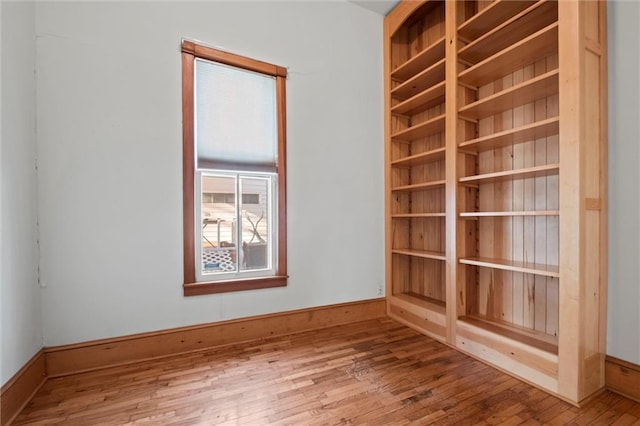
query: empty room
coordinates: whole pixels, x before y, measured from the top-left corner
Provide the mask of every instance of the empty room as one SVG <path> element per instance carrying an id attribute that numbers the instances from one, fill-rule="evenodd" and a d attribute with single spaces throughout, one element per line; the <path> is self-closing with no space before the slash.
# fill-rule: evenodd
<path id="1" fill-rule="evenodd" d="M 0 425 L 270 425 L 399 424 L 472 425 L 640 425 L 640 2 L 620 0 L 429 0 L 95 1 L 1 0 L 0 5 L 0 215 Z"/>

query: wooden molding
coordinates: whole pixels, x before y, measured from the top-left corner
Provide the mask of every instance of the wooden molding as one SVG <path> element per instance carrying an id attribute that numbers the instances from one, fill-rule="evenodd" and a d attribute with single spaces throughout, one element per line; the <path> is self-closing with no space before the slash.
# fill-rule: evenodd
<path id="1" fill-rule="evenodd" d="M 605 384 L 608 389 L 640 403 L 640 366 L 611 356 L 606 356 L 605 361 Z"/>
<path id="2" fill-rule="evenodd" d="M 45 348 L 48 377 L 57 377 L 173 355 L 207 349 L 217 346 L 231 344 L 306 331 L 377 318 L 385 316 L 386 303 L 384 298 L 304 309 L 173 329 L 47 348 Z"/>
<path id="3" fill-rule="evenodd" d="M 45 355 L 44 350 L 40 349 L 0 390 L 0 426 L 9 425 L 45 382 L 47 378 Z"/>
<path id="4" fill-rule="evenodd" d="M 286 68 L 202 45 L 188 40 L 182 40 L 182 93 L 183 147 L 183 272 L 184 276 L 183 289 L 184 296 L 194 296 L 210 294 L 287 286 L 286 181 L 286 80 L 287 72 Z M 277 260 L 275 276 L 212 282 L 197 282 L 196 277 L 195 204 L 195 182 L 196 178 L 194 104 L 194 62 L 197 58 L 202 58 L 275 77 L 276 87 L 277 154 L 277 225 Z M 250 170 L 260 170 L 259 165 L 256 169 L 253 164 Z M 216 168 L 215 163 L 208 165 Z"/>

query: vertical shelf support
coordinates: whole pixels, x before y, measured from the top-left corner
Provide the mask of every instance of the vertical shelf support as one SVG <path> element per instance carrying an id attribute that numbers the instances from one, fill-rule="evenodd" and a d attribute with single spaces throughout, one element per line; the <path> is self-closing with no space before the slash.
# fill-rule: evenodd
<path id="1" fill-rule="evenodd" d="M 458 284 L 458 270 L 460 266 L 457 261 L 456 249 L 458 245 L 457 237 L 458 231 L 457 203 L 458 197 L 457 154 L 457 130 L 458 124 L 457 85 L 457 12 L 458 4 L 454 1 L 447 1 L 445 12 L 445 26 L 446 81 L 445 85 L 446 113 L 445 121 L 446 149 L 445 159 L 446 201 L 446 255 L 447 259 L 446 270 L 447 324 L 447 342 L 451 345 L 455 345 L 456 328 L 457 318 L 465 312 L 465 291 Z"/>

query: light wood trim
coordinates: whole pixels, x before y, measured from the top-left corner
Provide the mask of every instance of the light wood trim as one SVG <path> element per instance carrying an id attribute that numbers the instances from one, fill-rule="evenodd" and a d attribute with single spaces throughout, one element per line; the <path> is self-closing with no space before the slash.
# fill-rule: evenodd
<path id="1" fill-rule="evenodd" d="M 183 157 L 183 265 L 184 283 L 192 283 L 196 281 L 195 266 L 195 221 L 194 202 L 195 180 L 194 121 L 194 55 L 183 51 L 182 56 L 182 99 Z"/>
<path id="2" fill-rule="evenodd" d="M 47 366 L 49 377 L 56 377 L 136 362 L 206 349 L 217 346 L 232 344 L 264 338 L 323 328 L 385 316 L 385 298 L 367 300 L 284 312 L 160 331 L 86 342 L 76 344 L 46 348 Z"/>
<path id="3" fill-rule="evenodd" d="M 287 285 L 288 276 L 277 275 L 270 277 L 264 277 L 250 278 L 237 280 L 206 282 L 190 283 L 184 283 L 183 288 L 184 296 L 194 296 L 239 291 L 243 291 L 270 288 L 279 287 L 283 287 Z"/>
<path id="4" fill-rule="evenodd" d="M 45 354 L 41 348 L 0 390 L 0 426 L 10 425 L 13 420 L 22 410 L 45 382 L 47 377 Z"/>
<path id="5" fill-rule="evenodd" d="M 446 260 L 445 253 L 424 250 L 414 249 L 403 249 L 397 248 L 399 249 L 393 249 L 391 253 L 411 256 L 431 259 L 438 260 Z"/>
<path id="6" fill-rule="evenodd" d="M 286 77 L 278 76 L 276 79 L 276 93 L 278 125 L 278 145 L 277 149 L 278 161 L 278 220 L 277 224 L 278 240 L 278 254 L 276 275 L 282 277 L 287 276 L 287 179 L 286 166 L 287 162 L 286 147 L 287 134 L 286 117 Z"/>
<path id="7" fill-rule="evenodd" d="M 599 241 L 600 247 L 599 266 L 601 279 L 600 288 L 600 300 L 599 313 L 600 317 L 599 342 L 600 354 L 606 354 L 607 348 L 608 286 L 608 202 L 608 107 L 607 103 L 608 95 L 608 64 L 607 37 L 607 1 L 599 1 L 599 45 L 601 49 L 600 62 L 600 88 L 602 100 L 600 104 L 600 133 L 599 137 L 600 155 L 600 186 L 599 190 L 600 196 L 600 218 Z M 606 359 L 605 361 L 605 384 L 606 382 Z M 640 395 L 640 386 L 636 388 Z"/>
<path id="8" fill-rule="evenodd" d="M 286 68 L 201 45 L 191 41 L 183 40 L 182 45 L 182 101 L 183 123 L 183 293 L 184 297 L 218 293 L 251 290 L 287 286 L 286 175 Z M 196 58 L 202 58 L 253 71 L 273 76 L 276 80 L 276 103 L 278 132 L 277 147 L 278 196 L 277 203 L 277 248 L 277 260 L 275 276 L 210 282 L 197 282 L 196 277 L 195 226 L 195 181 L 194 98 L 194 62 Z"/>
<path id="9" fill-rule="evenodd" d="M 458 244 L 464 239 L 464 233 L 460 226 L 456 213 L 460 187 L 457 184 L 458 162 L 457 144 L 458 136 L 458 107 L 457 103 L 458 93 L 457 71 L 458 67 L 458 34 L 456 30 L 456 19 L 459 3 L 449 0 L 445 5 L 445 32 L 447 37 L 446 66 L 446 100 L 445 144 L 446 148 L 445 171 L 446 216 L 445 227 L 445 253 L 446 257 L 445 280 L 445 289 L 447 310 L 446 315 L 446 342 L 450 345 L 455 345 L 456 335 L 457 318 L 465 309 L 466 299 L 463 295 L 464 291 L 459 285 L 458 263 L 450 259 L 456 259 Z"/>
<path id="10" fill-rule="evenodd" d="M 610 390 L 640 403 L 640 365 L 635 364 L 607 355 L 605 359 L 605 377 L 606 387 Z"/>
<path id="11" fill-rule="evenodd" d="M 182 40 L 182 52 L 187 53 L 193 56 L 221 63 L 228 65 L 278 77 L 287 77 L 287 72 L 286 68 L 247 57 L 225 51 L 187 40 Z"/>
<path id="12" fill-rule="evenodd" d="M 469 258 L 462 258 L 459 260 L 461 264 L 473 265 L 516 272 L 520 272 L 547 276 L 556 278 L 560 276 L 558 267 L 551 265 L 545 265 L 523 262 L 502 259 L 498 259 L 479 257 L 471 257 Z"/>
<path id="13" fill-rule="evenodd" d="M 387 15 L 384 22 L 384 40 L 390 40 L 403 23 L 417 10 L 429 1 L 427 0 L 421 1 L 403 1 L 397 4 Z M 390 69 L 389 74 L 385 76 L 385 81 L 388 81 L 390 77 Z"/>
<path id="14" fill-rule="evenodd" d="M 389 304 L 389 317 L 401 323 L 402 324 L 443 343 L 445 342 L 447 332 L 446 327 L 435 322 L 424 316 L 415 313 L 413 307 L 400 306 L 392 301 Z"/>
<path id="15" fill-rule="evenodd" d="M 441 325 L 446 327 L 446 311 L 445 302 L 412 293 L 397 293 L 391 296 L 391 303 L 415 313 Z"/>
<path id="16" fill-rule="evenodd" d="M 458 321 L 458 333 L 456 343 L 456 348 L 472 357 L 486 362 L 498 369 L 512 375 L 516 374 L 519 378 L 553 393 L 557 394 L 558 357 L 548 352 L 510 338 L 473 325 L 465 321 Z"/>

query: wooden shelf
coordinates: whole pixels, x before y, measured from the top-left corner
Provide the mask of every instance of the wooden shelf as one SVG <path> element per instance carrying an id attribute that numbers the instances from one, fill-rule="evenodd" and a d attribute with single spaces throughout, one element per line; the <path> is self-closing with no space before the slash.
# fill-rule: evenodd
<path id="1" fill-rule="evenodd" d="M 444 103 L 445 91 L 445 81 L 437 84 L 398 104 L 391 109 L 392 114 L 412 115 L 426 110 L 440 104 Z"/>
<path id="2" fill-rule="evenodd" d="M 460 143 L 459 148 L 476 150 L 478 152 L 495 149 L 514 144 L 548 137 L 559 133 L 559 117 L 553 117 L 544 120 L 485 136 Z"/>
<path id="3" fill-rule="evenodd" d="M 478 266 L 509 271 L 528 273 L 532 274 L 559 278 L 559 266 L 547 265 L 500 259 L 475 257 L 470 258 L 460 258 L 459 262 L 463 264 Z"/>
<path id="4" fill-rule="evenodd" d="M 547 176 L 559 173 L 559 164 L 549 164 L 547 165 L 537 166 L 519 169 L 504 171 L 472 176 L 463 177 L 459 179 L 459 182 L 464 183 L 489 183 L 493 182 L 519 178 L 530 178 Z"/>
<path id="5" fill-rule="evenodd" d="M 440 180 L 438 181 L 434 181 L 422 183 L 406 185 L 401 186 L 392 188 L 392 191 L 399 192 L 407 192 L 424 190 L 433 189 L 445 186 L 445 180 Z"/>
<path id="6" fill-rule="evenodd" d="M 606 4 L 582 0 L 403 0 L 384 18 L 385 164 L 385 237 L 387 313 L 394 319 L 575 404 L 602 389 L 603 360 L 590 355 L 600 352 L 607 311 L 591 300 L 594 294 L 606 294 L 606 220 L 597 200 L 607 198 L 607 118 L 606 97 L 593 95 L 606 93 Z M 438 314 L 432 307 L 438 305 L 426 295 L 447 303 Z M 586 204 L 594 220 L 580 222 Z M 575 196 L 581 192 L 601 195 L 595 200 Z M 589 310 L 586 316 L 571 307 L 577 304 Z M 579 245 L 587 237 L 594 244 Z"/>
<path id="7" fill-rule="evenodd" d="M 442 59 L 433 65 L 395 88 L 391 92 L 391 96 L 397 99 L 405 100 L 445 80 L 445 59 Z"/>
<path id="8" fill-rule="evenodd" d="M 459 320 L 478 328 L 494 333 L 553 354 L 558 354 L 558 340 L 557 336 L 550 335 L 542 332 L 508 323 L 504 321 L 491 319 L 478 315 L 467 315 L 459 318 Z"/>
<path id="9" fill-rule="evenodd" d="M 534 211 L 503 211 L 481 212 L 460 212 L 460 218 L 476 219 L 480 217 L 505 217 L 528 216 L 559 216 L 559 210 L 538 210 Z"/>
<path id="10" fill-rule="evenodd" d="M 445 121 L 445 115 L 443 114 L 433 118 L 424 122 L 417 124 L 406 129 L 391 135 L 391 139 L 395 141 L 402 141 L 409 142 L 413 140 L 432 135 L 444 131 Z"/>
<path id="11" fill-rule="evenodd" d="M 412 167 L 418 165 L 422 165 L 430 162 L 435 161 L 441 160 L 445 158 L 445 148 L 443 147 L 432 150 L 405 157 L 392 161 L 391 164 L 392 167 Z"/>
<path id="12" fill-rule="evenodd" d="M 438 260 L 446 260 L 446 256 L 444 252 L 438 252 L 430 251 L 415 249 L 392 249 L 392 253 L 397 254 L 410 256 Z"/>
<path id="13" fill-rule="evenodd" d="M 489 28 L 495 27 L 535 3 L 535 0 L 519 1 L 514 1 L 496 0 L 484 9 L 467 20 L 458 27 L 458 33 L 460 37 L 467 40 L 476 38 L 485 32 Z"/>
<path id="14" fill-rule="evenodd" d="M 557 22 L 548 26 L 526 38 L 495 54 L 475 65 L 463 71 L 459 75 L 459 80 L 464 83 L 478 87 L 502 77 L 517 69 L 533 63 L 537 60 L 551 54 L 558 52 L 558 23 Z"/>
<path id="15" fill-rule="evenodd" d="M 447 215 L 443 212 L 437 212 L 435 213 L 412 213 L 396 214 L 392 214 L 391 217 L 394 218 L 427 218 L 440 217 L 444 217 Z"/>
<path id="16" fill-rule="evenodd" d="M 438 40 L 401 65 L 391 72 L 391 78 L 395 80 L 405 81 L 436 62 L 442 60 L 445 56 L 445 38 L 444 36 Z"/>
<path id="17" fill-rule="evenodd" d="M 504 111 L 536 101 L 558 93 L 558 70 L 556 69 L 516 85 L 497 93 L 465 106 L 459 110 L 459 114 L 472 119 L 480 119 L 500 113 Z"/>
<path id="18" fill-rule="evenodd" d="M 446 302 L 426 296 L 411 292 L 406 293 L 397 293 L 393 294 L 393 297 L 411 304 L 416 305 L 429 310 L 434 311 L 443 315 L 446 315 Z"/>
<path id="19" fill-rule="evenodd" d="M 476 63 L 525 38 L 535 32 L 557 21 L 558 15 L 558 9 L 557 2 L 552 0 L 541 0 L 491 30 L 460 49 L 458 53 L 459 58 L 467 62 Z"/>

